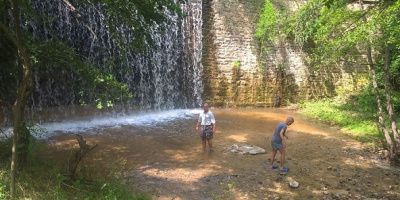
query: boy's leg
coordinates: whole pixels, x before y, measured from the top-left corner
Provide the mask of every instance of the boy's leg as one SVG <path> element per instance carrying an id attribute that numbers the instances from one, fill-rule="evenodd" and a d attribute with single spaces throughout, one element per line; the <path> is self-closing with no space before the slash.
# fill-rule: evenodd
<path id="1" fill-rule="evenodd" d="M 204 138 L 202 138 L 202 144 L 203 150 L 206 150 L 206 139 Z"/>
<path id="2" fill-rule="evenodd" d="M 281 149 L 279 149 L 281 155 L 280 162 L 280 168 L 282 169 L 284 167 L 285 155 L 285 148 Z"/>
<path id="3" fill-rule="evenodd" d="M 211 139 L 207 139 L 208 145 L 210 149 L 211 152 L 213 150 L 212 145 L 212 140 Z"/>
<path id="4" fill-rule="evenodd" d="M 277 154 L 277 150 L 273 150 L 272 153 L 270 161 L 270 166 L 273 167 L 273 163 L 276 155 Z"/>

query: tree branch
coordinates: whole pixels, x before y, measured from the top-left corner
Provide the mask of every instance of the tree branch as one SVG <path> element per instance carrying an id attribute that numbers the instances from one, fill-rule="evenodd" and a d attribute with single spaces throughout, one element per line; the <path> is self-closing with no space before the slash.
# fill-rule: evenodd
<path id="1" fill-rule="evenodd" d="M 78 18 L 83 19 L 81 20 L 83 21 L 85 25 L 92 34 L 94 36 L 93 40 L 97 40 L 98 38 L 94 31 L 91 29 L 87 22 L 84 18 L 82 18 L 82 14 L 78 11 L 77 10 L 68 0 L 63 0 L 63 1 L 70 9 L 73 14 Z"/>

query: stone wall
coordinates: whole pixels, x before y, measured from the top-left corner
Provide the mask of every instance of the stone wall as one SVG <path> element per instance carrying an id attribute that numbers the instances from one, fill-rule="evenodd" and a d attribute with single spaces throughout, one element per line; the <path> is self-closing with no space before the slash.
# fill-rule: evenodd
<path id="1" fill-rule="evenodd" d="M 261 53 L 258 47 L 257 40 L 254 36 L 260 11 L 264 4 L 264 0 L 203 0 L 203 44 L 204 90 L 204 99 L 216 106 L 241 106 L 264 107 L 277 107 L 308 100 L 318 99 L 352 91 L 365 81 L 366 66 L 352 66 L 342 64 L 318 70 L 313 70 L 311 65 L 307 63 L 305 54 L 300 47 L 289 41 L 271 44 Z M 298 1 L 276 1 L 275 5 L 280 9 L 294 9 L 299 7 Z"/>

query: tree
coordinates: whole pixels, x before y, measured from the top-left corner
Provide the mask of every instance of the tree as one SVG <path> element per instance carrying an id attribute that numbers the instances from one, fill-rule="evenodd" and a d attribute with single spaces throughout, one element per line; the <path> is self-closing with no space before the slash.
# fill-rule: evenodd
<path id="1" fill-rule="evenodd" d="M 0 0 L 0 13 L 2 17 L 0 23 L 1 32 L 6 35 L 8 40 L 1 40 L 2 44 L 12 42 L 16 50 L 14 53 L 18 56 L 18 67 L 22 67 L 22 72 L 18 86 L 13 107 L 13 145 L 12 150 L 10 194 L 13 199 L 16 197 L 15 186 L 15 175 L 18 165 L 20 169 L 26 164 L 30 135 L 24 117 L 25 108 L 28 101 L 31 97 L 34 85 L 34 78 L 33 76 L 34 68 L 39 66 L 39 64 L 46 66 L 48 65 L 65 67 L 77 74 L 91 80 L 84 83 L 91 87 L 88 88 L 96 90 L 91 92 L 103 93 L 110 92 L 110 90 L 120 90 L 127 95 L 126 87 L 122 84 L 118 83 L 113 77 L 83 63 L 75 51 L 54 35 L 51 39 L 41 38 L 35 38 L 30 31 L 22 28 L 24 21 L 21 21 L 22 17 L 26 19 L 37 17 L 38 13 L 31 7 L 31 2 L 22 0 Z M 136 1 L 114 0 L 101 0 L 89 1 L 85 0 L 75 1 L 75 5 L 66 0 L 59 0 L 63 3 L 62 5 L 71 9 L 78 19 L 82 20 L 76 6 L 86 6 L 100 5 L 105 13 L 107 24 L 114 41 L 118 44 L 120 48 L 126 51 L 132 48 L 141 48 L 145 42 L 151 43 L 151 39 L 149 36 L 152 26 L 163 21 L 167 20 L 163 11 L 165 9 L 175 12 L 179 12 L 179 5 L 172 0 L 158 0 Z M 117 29 L 123 26 L 134 35 L 134 39 L 128 39 Z M 99 87 L 95 84 L 103 85 L 109 90 L 104 92 L 104 87 Z M 42 52 L 48 52 L 44 57 Z M 11 10 L 12 16 L 8 15 Z M 89 25 L 86 28 L 91 29 Z M 64 65 L 61 63 L 68 63 Z"/>
<path id="2" fill-rule="evenodd" d="M 12 151 L 11 170 L 10 184 L 11 184 L 10 190 L 11 198 L 14 199 L 15 197 L 15 173 L 17 162 L 17 146 L 19 142 L 23 143 L 27 143 L 26 138 L 27 140 L 28 134 L 25 128 L 24 115 L 24 109 L 27 102 L 29 98 L 32 93 L 33 87 L 33 70 L 31 62 L 29 57 L 23 46 L 22 34 L 21 27 L 17 25 L 20 24 L 19 1 L 17 0 L 12 0 L 12 15 L 15 23 L 14 30 L 15 35 L 13 35 L 9 29 L 2 23 L 0 25 L 3 30 L 14 44 L 17 48 L 19 58 L 22 62 L 23 70 L 23 77 L 18 89 L 17 98 L 14 104 L 13 109 L 13 125 L 14 131 Z M 19 154 L 25 156 L 26 152 Z"/>
<path id="3" fill-rule="evenodd" d="M 380 130 L 384 133 L 386 141 L 386 146 L 389 152 L 390 159 L 393 164 L 398 164 L 400 149 L 400 144 L 392 100 L 391 87 L 396 82 L 391 80 L 395 80 L 398 75 L 399 50 L 400 42 L 398 39 L 400 23 L 398 20 L 400 13 L 400 1 L 396 0 L 376 1 L 366 1 L 360 0 L 356 1 L 346 0 L 310 0 L 302 6 L 290 17 L 281 17 L 277 23 L 274 18 L 267 18 L 261 16 L 260 23 L 270 26 L 277 24 L 281 24 L 281 28 L 301 46 L 307 44 L 305 49 L 308 54 L 310 62 L 318 69 L 333 64 L 340 64 L 346 62 L 357 64 L 367 65 L 370 73 L 371 82 L 376 99 L 377 113 Z M 263 30 L 259 24 L 257 35 L 269 34 L 273 34 L 278 31 L 272 31 Z M 271 10 L 271 4 L 266 0 L 265 10 Z M 391 127 L 391 131 L 386 127 L 389 123 Z M 361 57 L 360 55 L 366 55 L 366 59 Z M 383 106 L 386 102 L 386 112 Z M 269 22 L 265 24 L 265 19 Z"/>
<path id="4" fill-rule="evenodd" d="M 355 2 L 344 0 L 334 1 L 312 0 L 300 9 L 292 20 L 295 21 L 296 26 L 291 29 L 293 34 L 298 42 L 302 43 L 311 42 L 315 44 L 315 48 L 311 51 L 311 57 L 314 62 L 321 67 L 337 62 L 349 62 L 358 63 L 361 61 L 358 57 L 362 54 L 366 55 L 366 62 L 369 68 L 371 80 L 373 86 L 376 99 L 378 120 L 381 131 L 384 133 L 390 158 L 393 164 L 398 164 L 400 148 L 399 137 L 396 124 L 390 91 L 390 63 L 391 57 L 389 53 L 394 48 L 398 48 L 399 43 L 394 36 L 398 33 L 399 21 L 395 20 L 395 16 L 399 16 L 399 1 L 381 1 L 365 6 L 362 0 Z M 386 101 L 386 107 L 392 129 L 390 132 L 387 128 L 387 124 L 382 100 L 381 91 L 383 85 Z M 378 81 L 378 70 L 383 72 L 384 81 Z"/>

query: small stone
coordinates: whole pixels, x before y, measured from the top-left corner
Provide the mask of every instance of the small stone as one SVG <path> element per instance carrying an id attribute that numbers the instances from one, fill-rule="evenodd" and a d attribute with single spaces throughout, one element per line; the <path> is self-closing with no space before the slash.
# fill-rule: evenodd
<path id="1" fill-rule="evenodd" d="M 389 172 L 387 171 L 385 171 L 384 175 L 388 176 L 389 174 Z"/>
<path id="2" fill-rule="evenodd" d="M 340 195 L 336 193 L 332 193 L 332 197 L 335 199 L 339 199 L 340 197 Z"/>
<path id="3" fill-rule="evenodd" d="M 282 176 L 286 176 L 287 174 L 287 172 L 280 172 L 279 175 Z"/>
<path id="4" fill-rule="evenodd" d="M 372 192 L 371 197 L 378 197 L 378 193 L 373 193 Z"/>
<path id="5" fill-rule="evenodd" d="M 324 196 L 325 195 L 328 195 L 330 193 L 327 191 L 323 191 Z"/>
<path id="6" fill-rule="evenodd" d="M 282 199 L 278 196 L 274 198 L 274 200 L 278 200 Z"/>
<path id="7" fill-rule="evenodd" d="M 290 187 L 294 188 L 298 188 L 299 187 L 299 183 L 295 181 L 290 181 L 289 184 Z"/>

